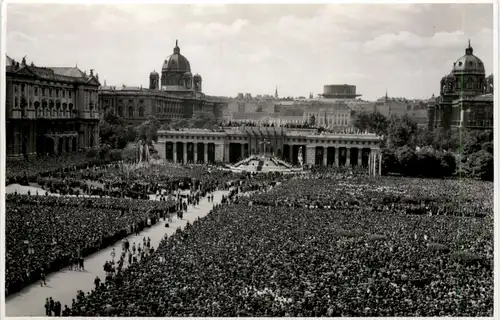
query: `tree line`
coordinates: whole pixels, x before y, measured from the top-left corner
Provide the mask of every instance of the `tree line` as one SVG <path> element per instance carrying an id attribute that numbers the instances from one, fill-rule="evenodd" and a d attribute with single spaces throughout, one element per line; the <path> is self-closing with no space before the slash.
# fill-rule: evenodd
<path id="1" fill-rule="evenodd" d="M 386 117 L 378 112 L 360 112 L 353 116 L 353 126 L 363 131 L 367 130 L 384 137 L 381 143 L 382 151 L 382 168 L 383 174 L 397 174 L 407 176 L 416 176 L 434 178 L 455 177 L 465 177 L 493 181 L 493 134 L 492 130 L 450 129 L 437 128 L 431 132 L 427 127 L 420 127 L 407 115 L 399 116 L 393 115 Z"/>

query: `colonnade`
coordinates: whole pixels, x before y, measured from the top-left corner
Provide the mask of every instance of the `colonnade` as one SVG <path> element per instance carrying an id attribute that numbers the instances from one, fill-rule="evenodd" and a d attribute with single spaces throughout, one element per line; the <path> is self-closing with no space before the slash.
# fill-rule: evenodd
<path id="1" fill-rule="evenodd" d="M 165 156 L 166 160 L 176 163 L 189 164 L 187 163 L 204 164 L 213 163 L 222 161 L 220 154 L 220 150 L 223 145 L 212 143 L 186 142 L 177 142 L 167 141 L 165 147 Z"/>

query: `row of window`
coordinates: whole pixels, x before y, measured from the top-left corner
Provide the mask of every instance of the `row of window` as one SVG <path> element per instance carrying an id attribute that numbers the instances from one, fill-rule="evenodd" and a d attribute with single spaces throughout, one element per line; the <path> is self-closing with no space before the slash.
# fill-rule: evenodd
<path id="1" fill-rule="evenodd" d="M 41 96 L 60 98 L 60 97 L 64 98 L 69 97 L 67 98 L 72 98 L 72 90 L 60 89 L 56 88 L 56 89 L 48 87 L 43 87 L 39 88 L 38 86 L 32 86 L 23 83 L 19 84 L 14 84 L 14 92 L 15 96 L 19 92 L 23 94 L 30 94 L 31 88 L 35 97 L 39 96 L 39 92 Z"/>

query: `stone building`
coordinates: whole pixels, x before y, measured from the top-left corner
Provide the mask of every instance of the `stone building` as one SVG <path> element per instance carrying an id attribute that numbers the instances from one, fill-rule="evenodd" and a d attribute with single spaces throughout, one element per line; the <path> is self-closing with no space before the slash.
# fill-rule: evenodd
<path id="1" fill-rule="evenodd" d="M 7 56 L 6 63 L 6 158 L 30 157 L 38 155 L 58 154 L 96 147 L 99 145 L 99 130 L 100 108 L 98 100 L 98 88 L 100 84 L 98 78 L 91 69 L 89 74 L 83 72 L 77 67 L 56 67 L 52 68 L 35 66 L 34 63 L 27 64 L 24 57 L 19 63 Z"/>
<path id="2" fill-rule="evenodd" d="M 224 110 L 228 103 L 218 98 L 206 96 L 202 91 L 202 78 L 199 74 L 192 75 L 189 60 L 180 53 L 180 49 L 177 41 L 172 53 L 162 64 L 161 75 L 153 70 L 149 76 L 149 88 L 124 86 L 120 87 L 103 85 L 100 89 L 100 100 L 103 111 L 117 114 L 130 124 L 136 125 L 148 120 L 149 116 L 154 116 L 162 122 L 178 119 L 195 117 L 201 113 L 205 113 L 218 119 L 222 119 Z"/>
<path id="3" fill-rule="evenodd" d="M 374 134 L 364 133 L 321 133 L 316 129 L 296 129 L 281 127 L 226 127 L 219 131 L 186 129 L 182 130 L 159 130 L 158 135 L 159 139 L 155 147 L 160 157 L 169 161 L 180 163 L 235 163 L 252 155 L 265 155 L 282 159 L 293 164 L 298 164 L 299 150 L 302 150 L 302 158 L 307 165 L 330 166 L 359 166 L 368 167 L 373 158 L 381 159 L 380 150 L 380 143 L 382 138 Z"/>
<path id="4" fill-rule="evenodd" d="M 429 117 L 428 128 L 431 130 L 440 127 L 447 129 L 467 128 L 474 129 L 493 129 L 493 75 L 486 77 L 485 68 L 483 62 L 475 55 L 469 41 L 469 45 L 465 50 L 465 54 L 454 63 L 450 73 L 441 79 L 440 88 L 440 95 L 436 100 L 435 105 L 430 105 L 428 111 Z"/>

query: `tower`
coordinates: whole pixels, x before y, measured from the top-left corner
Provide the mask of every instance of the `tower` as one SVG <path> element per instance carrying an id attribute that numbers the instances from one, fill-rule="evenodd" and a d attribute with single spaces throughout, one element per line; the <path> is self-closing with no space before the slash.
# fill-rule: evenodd
<path id="1" fill-rule="evenodd" d="M 275 97 L 277 100 L 278 96 L 278 89 L 276 85 L 275 93 Z"/>
<path id="2" fill-rule="evenodd" d="M 159 74 L 155 71 L 154 71 L 150 73 L 149 89 L 154 90 L 158 90 L 159 88 Z"/>

